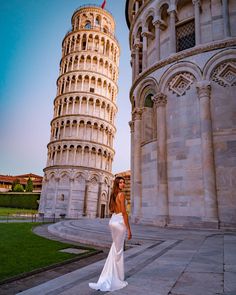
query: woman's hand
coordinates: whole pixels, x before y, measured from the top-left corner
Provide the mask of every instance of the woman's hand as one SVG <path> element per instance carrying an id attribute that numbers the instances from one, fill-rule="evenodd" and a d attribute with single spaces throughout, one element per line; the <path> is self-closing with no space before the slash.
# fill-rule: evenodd
<path id="1" fill-rule="evenodd" d="M 128 237 L 127 237 L 129 241 L 132 237 L 132 234 L 130 230 L 128 232 Z"/>

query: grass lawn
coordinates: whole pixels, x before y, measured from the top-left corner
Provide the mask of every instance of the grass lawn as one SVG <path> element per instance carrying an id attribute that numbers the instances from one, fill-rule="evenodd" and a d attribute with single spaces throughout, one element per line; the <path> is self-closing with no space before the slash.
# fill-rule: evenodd
<path id="1" fill-rule="evenodd" d="M 39 223 L 2 223 L 0 226 L 0 281 L 5 279 L 22 273 L 27 272 L 75 257 L 79 255 L 59 252 L 59 250 L 64 249 L 69 247 L 78 248 L 78 247 L 46 239 L 36 235 L 32 232 L 32 228 Z M 85 248 L 91 251 L 95 250 L 91 248 Z M 79 248 L 86 249 L 81 247 Z"/>

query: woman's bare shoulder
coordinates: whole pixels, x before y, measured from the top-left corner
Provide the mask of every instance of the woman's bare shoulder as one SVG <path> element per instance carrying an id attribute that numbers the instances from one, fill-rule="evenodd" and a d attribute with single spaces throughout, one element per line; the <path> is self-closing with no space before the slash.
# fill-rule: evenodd
<path id="1" fill-rule="evenodd" d="M 117 196 L 119 200 L 125 199 L 125 194 L 123 192 L 119 192 Z"/>

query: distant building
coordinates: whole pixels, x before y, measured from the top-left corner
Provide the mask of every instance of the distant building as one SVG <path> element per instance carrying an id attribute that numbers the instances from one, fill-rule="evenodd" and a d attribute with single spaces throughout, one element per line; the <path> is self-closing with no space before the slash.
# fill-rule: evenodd
<path id="1" fill-rule="evenodd" d="M 108 215 L 108 202 L 113 179 L 112 164 L 115 152 L 113 146 L 113 142 L 116 131 L 114 120 L 117 112 L 116 99 L 118 91 L 117 81 L 120 50 L 118 42 L 115 36 L 115 23 L 112 15 L 107 11 L 99 7 L 93 5 L 80 7 L 72 16 L 72 29 L 66 35 L 62 43 L 62 58 L 60 64 L 60 74 L 57 80 L 57 95 L 54 101 L 54 116 L 51 122 L 51 137 L 48 146 L 48 155 L 46 167 L 44 171 L 43 189 L 41 194 L 39 210 L 49 216 L 53 214 L 66 214 L 67 217 L 76 218 L 80 216 L 101 217 Z"/>
<path id="2" fill-rule="evenodd" d="M 41 192 L 42 186 L 42 181 L 43 177 L 35 174 L 29 173 L 30 174 L 17 175 L 13 176 L 9 175 L 0 175 L 0 192 L 7 192 L 12 190 L 12 184 L 15 180 L 19 180 L 20 184 L 21 184 L 25 187 L 29 178 L 32 180 L 33 184 L 33 192 Z"/>
<path id="3" fill-rule="evenodd" d="M 129 42 L 131 50 L 133 83 L 130 92 L 130 99 L 132 104 L 131 137 L 131 200 L 132 219 L 136 222 L 162 226 L 223 227 L 236 227 L 236 80 L 236 0 L 126 0 L 126 19 L 130 31 Z"/>

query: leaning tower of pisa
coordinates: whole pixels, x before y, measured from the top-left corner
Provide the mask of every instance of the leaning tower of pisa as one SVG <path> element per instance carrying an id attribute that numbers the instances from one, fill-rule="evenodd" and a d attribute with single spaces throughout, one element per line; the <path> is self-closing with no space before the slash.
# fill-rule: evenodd
<path id="1" fill-rule="evenodd" d="M 60 74 L 57 81 L 57 93 L 54 103 L 54 114 L 51 123 L 51 137 L 48 146 L 48 154 L 46 167 L 44 171 L 44 177 L 39 210 L 47 216 L 64 214 L 68 217 L 75 218 L 82 216 L 95 217 L 105 217 L 108 213 L 108 200 L 113 178 L 112 171 L 112 163 L 114 155 L 113 141 L 116 130 L 114 121 L 117 110 L 116 103 L 119 55 L 120 49 L 114 34 L 115 30 L 115 23 L 113 17 L 108 11 L 94 5 L 81 7 L 75 11 L 72 17 L 72 28 L 65 36 L 62 43 L 62 56 L 60 64 Z"/>

